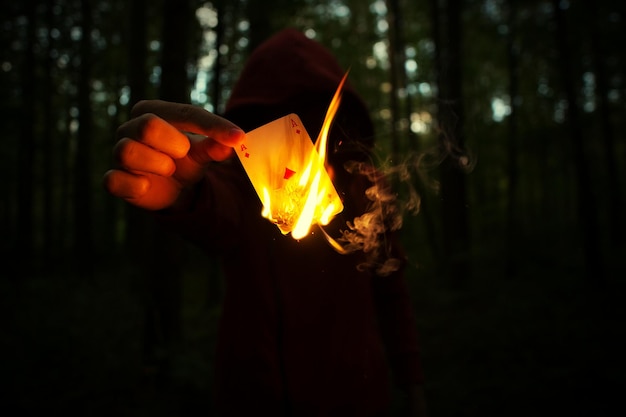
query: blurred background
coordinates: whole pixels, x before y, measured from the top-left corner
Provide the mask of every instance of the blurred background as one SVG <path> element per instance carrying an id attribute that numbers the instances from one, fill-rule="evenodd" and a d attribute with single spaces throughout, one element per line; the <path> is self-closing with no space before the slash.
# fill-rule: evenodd
<path id="1" fill-rule="evenodd" d="M 34 0 L 3 3 L 0 19 L 0 117 L 2 121 L 0 225 L 2 234 L 0 294 L 1 406 L 19 409 L 18 415 L 214 416 L 212 401 L 213 347 L 223 285 L 219 264 L 177 238 L 163 233 L 150 219 L 104 193 L 100 180 L 110 165 L 116 127 L 128 119 L 130 107 L 143 97 L 193 103 L 219 114 L 251 49 L 283 27 L 295 27 L 333 51 L 370 107 L 376 126 L 376 157 L 380 168 L 406 167 L 409 175 L 395 180 L 400 202 L 414 190 L 421 198 L 420 212 L 406 216 L 402 233 L 409 259 L 408 276 L 421 336 L 430 416 L 596 416 L 623 408 L 625 259 L 626 115 L 626 3 L 613 1 L 517 0 L 159 0 Z"/>

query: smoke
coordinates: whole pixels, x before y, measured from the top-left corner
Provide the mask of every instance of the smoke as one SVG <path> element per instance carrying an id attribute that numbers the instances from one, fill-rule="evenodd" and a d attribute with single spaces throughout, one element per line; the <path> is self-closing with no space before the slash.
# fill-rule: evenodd
<path id="1" fill-rule="evenodd" d="M 366 259 L 357 266 L 357 270 L 374 272 L 380 276 L 387 276 L 401 268 L 405 262 L 402 252 L 395 248 L 392 235 L 400 230 L 406 217 L 419 215 L 422 201 L 418 188 L 423 192 L 439 193 L 440 183 L 432 173 L 446 160 L 462 172 L 469 173 L 476 163 L 472 155 L 465 150 L 461 150 L 453 141 L 446 138 L 441 136 L 437 147 L 417 153 L 408 154 L 401 163 L 395 163 L 389 158 L 377 165 L 371 160 L 367 162 L 349 161 L 344 164 L 345 170 L 354 175 L 365 175 L 372 185 L 364 191 L 368 202 L 366 209 L 362 214 L 347 222 L 339 237 L 333 245 L 341 253 L 347 254 L 362 251 Z"/>
<path id="2" fill-rule="evenodd" d="M 425 178 L 423 172 L 428 154 L 424 153 L 418 156 L 409 158 L 401 164 L 393 165 L 388 161 L 376 168 L 372 162 L 347 161 L 344 166 L 349 173 L 356 175 L 364 175 L 372 185 L 364 191 L 368 202 L 365 212 L 345 224 L 347 228 L 341 231 L 341 236 L 335 240 L 340 244 L 340 252 L 346 254 L 360 251 L 365 254 L 365 260 L 356 267 L 361 271 L 372 271 L 381 276 L 387 276 L 401 268 L 405 261 L 401 258 L 398 250 L 394 249 L 390 235 L 402 228 L 405 215 L 418 215 L 421 205 L 421 198 L 413 183 L 416 175 L 421 178 Z M 432 182 L 431 187 L 437 188 L 437 184 Z M 403 193 L 396 192 L 401 188 Z"/>
<path id="3" fill-rule="evenodd" d="M 435 127 L 436 145 L 418 152 L 406 153 L 401 161 L 394 161 L 389 157 L 376 163 L 372 159 L 377 156 L 371 150 L 360 142 L 348 139 L 354 134 L 340 125 L 341 132 L 345 139 L 336 141 L 333 154 L 354 152 L 361 155 L 369 153 L 370 159 L 366 162 L 351 160 L 344 164 L 344 169 L 354 175 L 365 175 L 372 185 L 364 192 L 368 202 L 366 209 L 362 214 L 347 222 L 339 237 L 335 239 L 331 237 L 321 228 L 329 243 L 340 253 L 345 254 L 361 252 L 365 255 L 365 260 L 356 268 L 363 271 L 371 271 L 381 276 L 386 276 L 400 269 L 406 263 L 403 252 L 394 246 L 393 235 L 402 228 L 404 219 L 409 215 L 415 216 L 420 213 L 422 201 L 420 192 L 438 194 L 440 190 L 440 184 L 434 172 L 446 161 L 447 165 L 467 174 L 473 170 L 476 160 L 467 147 L 459 145 L 459 141 L 452 132 L 454 127 L 449 128 Z"/>

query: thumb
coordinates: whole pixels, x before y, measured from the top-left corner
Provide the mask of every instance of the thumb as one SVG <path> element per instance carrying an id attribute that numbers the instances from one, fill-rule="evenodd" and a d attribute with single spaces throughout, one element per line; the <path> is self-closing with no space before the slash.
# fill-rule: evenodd
<path id="1" fill-rule="evenodd" d="M 190 145 L 189 151 L 184 158 L 176 160 L 176 170 L 174 177 L 182 183 L 187 185 L 195 183 L 200 180 L 208 168 L 211 162 L 216 161 L 222 161 L 232 156 L 234 152 L 233 146 L 237 146 L 245 139 L 245 133 L 238 128 L 234 128 L 229 131 L 222 134 L 219 141 L 209 137 L 202 135 L 190 133 L 186 133 L 189 139 Z"/>
<path id="2" fill-rule="evenodd" d="M 193 134 L 189 135 L 191 146 L 187 156 L 200 165 L 205 165 L 213 161 L 222 161 L 232 156 L 235 147 L 241 144 L 245 137 L 245 133 L 240 128 L 233 128 L 225 132 L 220 132 L 220 138 L 215 138 Z"/>

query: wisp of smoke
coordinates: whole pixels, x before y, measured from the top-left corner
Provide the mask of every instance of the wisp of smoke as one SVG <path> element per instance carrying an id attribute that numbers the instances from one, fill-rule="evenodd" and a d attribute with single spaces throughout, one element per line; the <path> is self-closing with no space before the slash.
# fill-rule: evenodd
<path id="1" fill-rule="evenodd" d="M 437 146 L 407 155 L 401 163 L 394 163 L 389 157 L 382 163 L 349 161 L 344 165 L 346 170 L 352 174 L 365 175 L 373 185 L 364 192 L 370 203 L 363 214 L 346 223 L 347 228 L 341 231 L 341 236 L 334 241 L 335 249 L 344 254 L 362 251 L 365 255 L 365 261 L 358 265 L 356 269 L 372 271 L 381 276 L 387 276 L 402 267 L 405 261 L 392 251 L 391 243 L 388 239 L 389 234 L 401 230 L 406 214 L 418 215 L 421 205 L 421 197 L 415 186 L 419 183 L 422 190 L 429 190 L 435 193 L 439 193 L 439 182 L 430 174 L 447 159 L 458 169 L 466 173 L 473 170 L 476 161 L 466 147 L 461 147 L 447 129 L 443 129 L 438 132 Z M 402 190 L 403 194 L 395 193 L 394 189 Z M 329 241 L 334 240 L 327 235 Z"/>
<path id="2" fill-rule="evenodd" d="M 401 229 L 406 213 L 415 215 L 420 211 L 421 198 L 412 183 L 412 170 L 419 174 L 426 154 L 422 154 L 418 157 L 408 159 L 404 163 L 391 166 L 388 162 L 379 168 L 370 163 L 350 161 L 345 164 L 346 170 L 353 174 L 365 175 L 372 185 L 364 192 L 369 202 L 366 212 L 350 221 L 346 222 L 347 229 L 343 230 L 341 236 L 337 240 L 342 246 L 344 253 L 352 253 L 361 250 L 365 255 L 365 261 L 357 266 L 357 269 L 373 271 L 380 276 L 387 276 L 401 267 L 404 261 L 392 253 L 388 235 Z M 406 191 L 406 196 L 401 197 L 394 190 L 392 184 L 403 187 Z"/>

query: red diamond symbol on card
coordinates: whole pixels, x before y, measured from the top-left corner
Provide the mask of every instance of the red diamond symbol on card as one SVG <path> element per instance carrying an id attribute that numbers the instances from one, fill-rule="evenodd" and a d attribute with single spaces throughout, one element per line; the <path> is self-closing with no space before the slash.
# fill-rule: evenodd
<path id="1" fill-rule="evenodd" d="M 245 157 L 248 158 L 250 157 L 250 154 L 249 153 L 245 153 Z"/>
<path id="2" fill-rule="evenodd" d="M 295 173 L 296 172 L 288 168 L 285 168 L 284 179 L 288 179 L 292 177 Z"/>
<path id="3" fill-rule="evenodd" d="M 297 134 L 300 134 L 300 130 L 298 128 L 296 131 Z"/>

